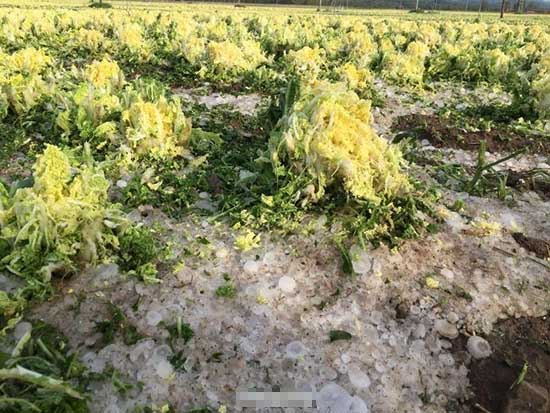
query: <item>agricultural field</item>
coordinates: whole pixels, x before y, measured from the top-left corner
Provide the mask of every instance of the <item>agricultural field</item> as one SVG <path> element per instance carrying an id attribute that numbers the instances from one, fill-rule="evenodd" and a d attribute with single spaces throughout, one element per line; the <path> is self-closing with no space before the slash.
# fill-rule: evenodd
<path id="1" fill-rule="evenodd" d="M 114 2 L 112 7 L 91 7 L 85 2 L 8 0 L 0 7 L 0 412 L 188 413 L 241 411 L 237 391 L 302 391 L 316 398 L 317 411 L 325 413 L 454 412 L 550 412 L 550 46 L 550 17 L 509 15 L 503 21 L 491 14 L 340 10 L 169 3 Z"/>

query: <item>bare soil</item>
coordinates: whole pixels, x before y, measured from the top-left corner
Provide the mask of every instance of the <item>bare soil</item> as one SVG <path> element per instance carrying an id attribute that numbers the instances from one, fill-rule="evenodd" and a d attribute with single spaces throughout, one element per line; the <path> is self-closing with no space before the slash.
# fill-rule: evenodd
<path id="1" fill-rule="evenodd" d="M 545 179 L 532 174 L 528 171 L 523 171 L 521 172 L 509 170 L 506 183 L 509 186 L 519 190 L 526 190 L 533 191 L 540 195 L 543 200 L 550 200 L 550 179 Z"/>
<path id="2" fill-rule="evenodd" d="M 524 364 L 529 363 L 524 381 L 541 386 L 550 392 L 550 316 L 540 318 L 528 317 L 504 320 L 496 324 L 492 333 L 486 338 L 490 344 L 493 352 L 490 357 L 479 361 L 473 360 L 470 366 L 469 378 L 474 396 L 469 400 L 473 411 L 482 411 L 477 408 L 476 404 L 493 413 L 501 413 L 511 392 L 510 388 L 519 376 Z M 466 352 L 467 337 L 462 336 L 453 342 L 453 350 L 457 353 Z"/>
<path id="3" fill-rule="evenodd" d="M 513 152 L 528 147 L 530 151 L 542 154 L 550 154 L 550 140 L 537 138 L 533 136 L 528 136 L 509 130 L 497 128 L 487 131 L 468 131 L 453 125 L 451 121 L 434 115 L 411 114 L 397 118 L 392 127 L 395 131 L 410 131 L 420 140 L 426 139 L 435 147 L 440 148 L 444 147 L 448 148 L 468 150 L 477 150 L 481 141 L 485 141 L 488 152 Z"/>
<path id="4" fill-rule="evenodd" d="M 538 257 L 543 259 L 550 258 L 550 242 L 541 239 L 530 237 L 528 237 L 521 233 L 513 233 L 512 235 L 515 241 L 521 246 L 527 250 L 534 253 Z"/>

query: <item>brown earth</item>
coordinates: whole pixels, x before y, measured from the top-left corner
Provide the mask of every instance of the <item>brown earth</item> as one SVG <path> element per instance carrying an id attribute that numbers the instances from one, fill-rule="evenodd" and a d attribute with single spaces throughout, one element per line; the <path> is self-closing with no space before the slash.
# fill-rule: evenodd
<path id="1" fill-rule="evenodd" d="M 467 131 L 452 124 L 450 120 L 433 115 L 412 114 L 399 117 L 393 125 L 393 130 L 398 131 L 410 131 L 420 140 L 426 139 L 435 147 L 444 147 L 456 149 L 471 150 L 477 150 L 481 141 L 486 141 L 486 147 L 488 152 L 513 152 L 528 147 L 530 151 L 542 154 L 550 154 L 550 139 L 538 139 L 532 136 L 526 136 L 510 130 L 502 129 L 493 129 L 489 131 Z"/>
<path id="2" fill-rule="evenodd" d="M 515 241 L 521 246 L 527 250 L 534 253 L 538 257 L 542 259 L 550 258 L 550 242 L 541 239 L 530 237 L 528 237 L 521 233 L 513 233 L 512 235 Z"/>
<path id="3" fill-rule="evenodd" d="M 500 413 L 511 412 L 507 406 L 510 400 L 521 396 L 517 385 L 510 389 L 520 375 L 523 367 L 527 362 L 527 372 L 524 378 L 524 382 L 539 387 L 550 395 L 550 316 L 538 318 L 527 318 L 509 319 L 498 323 L 490 336 L 486 337 L 492 348 L 492 356 L 482 360 L 471 360 L 469 378 L 474 395 L 470 401 L 472 412 L 483 412 Z M 466 351 L 467 337 L 462 336 L 453 342 L 453 350 L 458 357 Z M 546 412 L 545 408 L 528 410 L 534 413 Z M 531 403 L 530 399 L 524 402 Z"/>
<path id="4" fill-rule="evenodd" d="M 548 173 L 544 174 L 542 172 L 533 174 L 531 171 L 516 172 L 518 171 L 507 171 L 507 176 L 506 185 L 519 190 L 524 190 L 533 191 L 540 195 L 545 200 L 550 200 L 550 176 Z"/>

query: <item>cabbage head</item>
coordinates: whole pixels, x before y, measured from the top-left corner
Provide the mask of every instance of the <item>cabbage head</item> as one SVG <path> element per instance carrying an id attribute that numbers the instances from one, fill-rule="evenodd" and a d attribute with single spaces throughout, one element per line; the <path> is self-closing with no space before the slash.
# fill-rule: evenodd
<path id="1" fill-rule="evenodd" d="M 409 190 L 410 186 L 408 178 L 401 170 L 404 162 L 400 149 L 377 136 L 371 125 L 371 101 L 362 100 L 343 83 L 330 83 L 326 81 L 318 81 L 305 89 L 287 116 L 281 119 L 278 129 L 273 134 L 270 141 L 270 156 L 276 172 L 286 165 L 296 172 L 309 174 L 315 182 L 315 191 L 312 197 L 315 201 L 324 196 L 326 186 L 336 183 L 342 185 L 345 190 L 354 197 L 367 200 L 374 204 L 380 204 L 385 200 L 402 194 Z"/>
<path id="2" fill-rule="evenodd" d="M 38 158 L 33 169 L 33 183 L 7 192 L 5 185 L 0 206 L 0 239 L 9 246 L 9 252 L 1 259 L 1 264 L 11 272 L 23 276 L 39 277 L 46 282 L 51 278 L 52 272 L 59 270 L 68 271 L 80 265 L 93 264 L 109 256 L 109 251 L 118 247 L 118 232 L 127 225 L 119 208 L 108 201 L 109 183 L 102 171 L 89 156 L 84 162 L 71 161 L 68 155 L 56 146 L 48 145 L 44 151 Z"/>
<path id="3" fill-rule="evenodd" d="M 147 156 L 157 159 L 176 157 L 183 154 L 191 133 L 191 121 L 185 117 L 181 109 L 181 104 L 177 98 L 170 100 L 161 95 L 155 102 L 148 102 L 139 97 L 132 102 L 127 109 L 122 112 L 121 121 L 123 125 L 125 137 L 122 146 L 139 158 Z"/>

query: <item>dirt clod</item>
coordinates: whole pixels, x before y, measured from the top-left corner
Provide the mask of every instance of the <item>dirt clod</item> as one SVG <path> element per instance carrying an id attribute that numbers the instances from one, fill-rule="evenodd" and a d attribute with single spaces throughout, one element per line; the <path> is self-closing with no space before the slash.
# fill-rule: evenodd
<path id="1" fill-rule="evenodd" d="M 507 171 L 507 177 L 506 184 L 509 186 L 517 189 L 533 191 L 540 195 L 545 200 L 550 200 L 550 181 L 547 176 L 549 175 L 539 176 L 543 174 L 532 173 L 529 171 Z"/>
<path id="2" fill-rule="evenodd" d="M 502 413 L 546 413 L 550 412 L 550 396 L 548 391 L 543 387 L 526 382 L 524 382 L 517 386 L 516 386 L 510 394 Z"/>
<path id="3" fill-rule="evenodd" d="M 522 247 L 531 252 L 535 253 L 536 256 L 542 259 L 550 258 L 550 242 L 532 237 L 528 237 L 521 233 L 513 233 L 512 235 L 515 241 Z"/>

